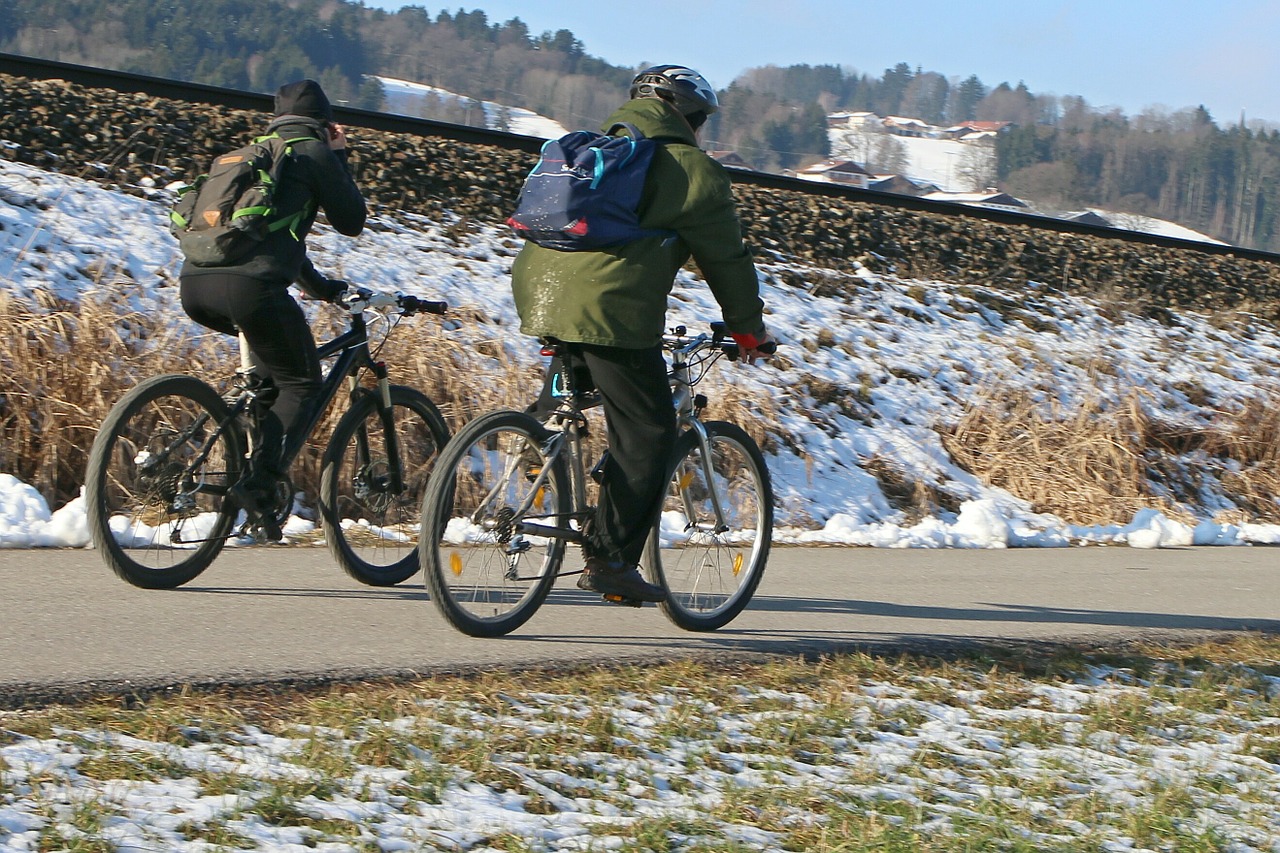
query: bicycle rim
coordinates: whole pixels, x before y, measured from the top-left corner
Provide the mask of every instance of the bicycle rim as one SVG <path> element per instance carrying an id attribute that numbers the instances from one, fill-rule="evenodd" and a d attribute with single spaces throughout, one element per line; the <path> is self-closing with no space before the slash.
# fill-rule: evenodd
<path id="1" fill-rule="evenodd" d="M 511 632 L 532 616 L 554 583 L 565 549 L 564 540 L 521 534 L 520 522 L 554 525 L 566 522 L 569 502 L 565 480 L 559 467 L 547 467 L 545 455 L 534 435 L 542 428 L 532 418 L 520 413 L 496 413 L 473 421 L 450 442 L 438 461 L 430 482 L 423 517 L 422 561 L 433 602 L 446 620 L 463 632 L 475 636 L 495 636 Z"/>
<path id="2" fill-rule="evenodd" d="M 388 430 L 373 396 L 362 396 L 336 427 L 325 456 L 321 487 L 321 506 L 329 548 L 345 571 L 360 582 L 376 586 L 394 585 L 408 579 L 419 570 L 417 548 L 424 489 L 438 452 L 449 437 L 444 422 L 430 400 L 412 389 L 393 385 L 391 393 L 394 444 L 388 440 Z M 393 477 L 393 446 L 398 456 L 399 485 Z"/>
<path id="3" fill-rule="evenodd" d="M 225 497 L 228 486 L 239 478 L 243 459 L 241 436 L 234 426 L 218 432 L 218 425 L 229 417 L 227 407 L 213 389 L 192 377 L 167 376 L 145 381 L 118 402 L 101 427 L 90 454 L 86 486 L 87 512 L 94 543 L 109 566 L 124 580 L 144 588 L 172 588 L 187 582 L 206 568 L 219 553 L 231 531 L 237 510 Z"/>
<path id="4" fill-rule="evenodd" d="M 669 598 L 660 605 L 670 620 L 686 630 L 715 630 L 732 620 L 746 606 L 762 578 L 770 547 L 773 518 L 773 503 L 768 472 L 758 447 L 743 430 L 731 423 L 706 423 L 711 449 L 710 466 L 704 464 L 703 450 L 694 431 L 686 432 L 679 441 L 660 520 L 648 541 L 645 566 L 653 582 L 666 586 Z M 718 522 L 712 498 L 713 487 L 723 512 L 723 524 Z"/>

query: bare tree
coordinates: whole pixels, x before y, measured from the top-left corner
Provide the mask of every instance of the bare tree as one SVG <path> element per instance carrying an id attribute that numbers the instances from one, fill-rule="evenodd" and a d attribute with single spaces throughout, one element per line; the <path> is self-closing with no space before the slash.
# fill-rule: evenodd
<path id="1" fill-rule="evenodd" d="M 890 134 L 880 134 L 876 140 L 875 147 L 869 162 L 869 167 L 871 171 L 881 174 L 902 174 L 907 171 L 909 163 L 906 147 L 899 139 Z"/>
<path id="2" fill-rule="evenodd" d="M 981 143 L 967 143 L 962 149 L 957 166 L 957 178 L 971 191 L 982 191 L 997 184 L 997 166 L 994 146 Z"/>

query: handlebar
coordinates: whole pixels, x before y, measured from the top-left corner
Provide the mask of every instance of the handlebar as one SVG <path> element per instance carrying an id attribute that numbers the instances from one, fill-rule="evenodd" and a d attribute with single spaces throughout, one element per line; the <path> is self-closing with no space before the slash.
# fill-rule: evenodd
<path id="1" fill-rule="evenodd" d="M 730 334 L 725 324 L 720 321 L 710 322 L 711 336 L 704 333 L 690 337 L 687 328 L 682 325 L 674 327 L 671 332 L 663 337 L 664 344 L 668 349 L 681 350 L 689 354 L 703 348 L 718 347 L 729 360 L 737 360 L 740 355 L 740 347 L 734 340 L 726 340 Z M 758 347 L 758 352 L 765 355 L 771 355 L 777 352 L 777 341 L 770 341 Z"/>
<path id="2" fill-rule="evenodd" d="M 419 297 L 399 292 L 393 293 L 376 293 L 363 288 L 350 288 L 335 301 L 354 315 L 370 309 L 394 309 L 403 316 L 411 316 L 418 313 L 443 314 L 447 312 L 448 306 L 446 302 L 426 300 Z"/>

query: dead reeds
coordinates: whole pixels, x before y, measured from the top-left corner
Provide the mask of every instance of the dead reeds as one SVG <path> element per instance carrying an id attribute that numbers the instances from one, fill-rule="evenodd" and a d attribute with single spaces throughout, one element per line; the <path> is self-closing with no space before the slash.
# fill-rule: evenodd
<path id="1" fill-rule="evenodd" d="M 990 388 L 970 403 L 955 424 L 939 430 L 951 458 L 975 475 L 1030 502 L 1037 511 L 1052 513 L 1073 524 L 1125 523 L 1141 508 L 1153 507 L 1185 522 L 1193 519 L 1187 505 L 1195 504 L 1207 479 L 1217 479 L 1219 490 L 1238 507 L 1231 520 L 1280 521 L 1280 391 L 1260 388 L 1257 394 L 1226 410 L 1212 412 L 1203 423 L 1173 423 L 1152 415 L 1138 390 L 1110 399 L 1095 394 L 1067 405 L 1018 388 Z"/>

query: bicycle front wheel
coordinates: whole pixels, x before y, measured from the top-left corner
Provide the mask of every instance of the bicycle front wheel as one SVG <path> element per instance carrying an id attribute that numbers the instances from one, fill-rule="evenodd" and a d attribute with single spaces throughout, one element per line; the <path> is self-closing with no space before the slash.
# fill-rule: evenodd
<path id="1" fill-rule="evenodd" d="M 320 504 L 327 545 L 338 563 L 353 579 L 372 586 L 388 586 L 404 582 L 419 570 L 417 551 L 420 510 L 431 467 L 448 438 L 448 430 L 439 411 L 429 398 L 410 387 L 390 387 L 391 412 L 383 413 L 374 394 L 361 394 L 336 426 L 323 460 Z"/>
<path id="2" fill-rule="evenodd" d="M 475 637 L 503 636 L 525 623 L 543 602 L 554 583 L 565 552 L 565 539 L 527 533 L 526 524 L 566 528 L 569 517 L 568 479 L 561 464 L 549 464 L 540 438 L 546 431 L 534 418 L 520 412 L 497 412 L 479 417 L 461 430 L 444 449 L 430 478 L 423 513 L 419 552 L 431 598 L 443 617 L 458 630 Z"/>
<path id="3" fill-rule="evenodd" d="M 660 605 L 671 622 L 688 631 L 715 631 L 732 620 L 746 607 L 762 578 L 771 545 L 774 506 L 769 474 L 760 450 L 747 433 L 736 425 L 719 421 L 704 423 L 711 449 L 708 457 L 695 431 L 686 431 L 678 440 L 662 514 L 647 543 L 644 566 L 652 582 L 667 588 L 669 598 Z"/>
<path id="4" fill-rule="evenodd" d="M 173 588 L 188 582 L 210 565 L 228 539 L 239 508 L 226 498 L 228 487 L 239 479 L 244 461 L 243 436 L 221 397 L 206 384 L 190 376 L 168 375 L 145 380 L 116 403 L 100 428 L 91 450 L 86 475 L 86 510 L 93 543 L 111 569 L 124 580 L 138 587 L 157 589 Z"/>

